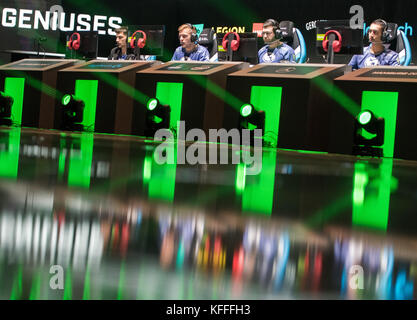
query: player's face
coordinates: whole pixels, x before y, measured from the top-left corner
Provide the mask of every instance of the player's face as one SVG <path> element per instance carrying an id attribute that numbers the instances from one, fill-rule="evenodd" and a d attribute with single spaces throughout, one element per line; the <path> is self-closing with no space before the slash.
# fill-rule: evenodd
<path id="1" fill-rule="evenodd" d="M 126 40 L 127 36 L 122 32 L 120 32 L 116 34 L 116 43 L 119 48 L 124 47 L 122 46 L 126 46 Z"/>
<path id="2" fill-rule="evenodd" d="M 269 27 L 264 27 L 262 32 L 262 36 L 265 43 L 269 43 L 275 40 L 274 28 L 271 26 L 267 26 Z"/>
<path id="3" fill-rule="evenodd" d="M 191 33 L 192 33 L 191 29 L 187 28 L 184 28 L 184 29 L 180 31 L 179 36 L 180 45 L 184 48 L 188 46 L 190 46 L 191 42 Z"/>
<path id="4" fill-rule="evenodd" d="M 371 24 L 370 28 L 369 29 L 369 42 L 372 42 L 381 41 L 382 33 L 383 31 L 381 26 L 377 24 Z"/>

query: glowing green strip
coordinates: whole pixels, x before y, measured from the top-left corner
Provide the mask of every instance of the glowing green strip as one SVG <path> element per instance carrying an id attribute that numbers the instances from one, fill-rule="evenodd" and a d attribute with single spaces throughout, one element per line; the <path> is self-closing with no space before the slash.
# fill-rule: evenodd
<path id="1" fill-rule="evenodd" d="M 383 150 L 384 157 L 393 157 L 394 151 L 396 124 L 397 111 L 398 103 L 398 92 L 367 91 L 362 92 L 362 100 L 361 111 L 368 110 L 372 111 L 377 117 L 381 117 L 385 119 L 385 130 Z"/>
<path id="2" fill-rule="evenodd" d="M 177 121 L 180 121 L 181 115 L 181 110 L 183 87 L 183 83 L 159 82 L 158 81 L 156 89 L 156 98 L 159 100 L 161 104 L 165 105 L 169 105 L 171 109 L 170 118 L 170 127 L 177 128 Z"/>
<path id="3" fill-rule="evenodd" d="M 63 300 L 71 300 L 72 298 L 72 277 L 71 270 L 69 269 L 65 272 L 67 273 L 66 275 L 64 291 Z"/>
<path id="4" fill-rule="evenodd" d="M 119 282 L 118 291 L 117 300 L 122 300 L 123 298 L 123 294 L 125 283 L 125 261 L 122 261 L 120 273 Z"/>
<path id="5" fill-rule="evenodd" d="M 10 299 L 13 300 L 21 299 L 22 293 L 23 274 L 23 273 L 21 264 L 19 265 L 17 273 L 15 278 L 13 282 L 13 286 L 11 295 Z"/>
<path id="6" fill-rule="evenodd" d="M 85 276 L 84 285 L 83 300 L 90 300 L 90 272 L 88 268 L 87 268 Z"/>
<path id="7" fill-rule="evenodd" d="M 29 300 L 39 300 L 40 298 L 40 288 L 41 278 L 40 274 L 38 274 L 34 276 L 33 282 L 29 298 Z"/>
<path id="8" fill-rule="evenodd" d="M 91 170 L 93 156 L 93 152 L 94 140 L 93 134 L 89 133 L 82 133 L 82 135 L 80 138 L 81 150 L 77 150 L 71 149 L 68 176 L 68 185 L 89 188 L 90 184 Z"/>
<path id="9" fill-rule="evenodd" d="M 251 90 L 251 94 L 250 103 L 254 106 L 256 110 L 265 112 L 265 134 L 272 133 L 272 144 L 276 146 L 278 141 L 278 137 L 280 116 L 281 107 L 282 87 L 262 86 L 252 86 Z"/>
<path id="10" fill-rule="evenodd" d="M 153 199 L 161 199 L 165 200 L 169 202 L 173 202 L 174 198 L 175 191 L 176 169 L 177 150 L 175 145 L 172 143 L 172 148 L 167 152 L 174 152 L 175 163 L 171 164 L 164 164 L 160 165 L 152 158 L 151 178 L 149 182 L 149 197 Z"/>
<path id="11" fill-rule="evenodd" d="M 7 133 L 3 133 L 0 139 L 0 143 L 5 145 L 9 149 L 6 151 L 0 151 L 0 176 L 9 178 L 16 179 L 18 174 L 18 168 L 20 148 L 20 139 L 21 129 L 19 128 L 10 130 L 7 137 Z"/>
<path id="12" fill-rule="evenodd" d="M 379 229 L 386 231 L 388 224 L 391 188 L 396 189 L 392 175 L 393 159 L 384 159 L 376 173 L 380 175 L 374 177 L 375 169 L 367 167 L 370 164 L 358 163 L 355 164 L 354 182 L 353 194 L 352 192 L 353 208 L 352 221 L 354 226 L 364 226 Z M 370 172 L 372 172 L 373 176 L 369 176 Z"/>
<path id="13" fill-rule="evenodd" d="M 240 195 L 245 188 L 246 172 L 246 168 L 245 164 L 241 163 L 237 165 L 236 180 L 236 184 L 235 182 L 236 188 L 236 193 Z"/>
<path id="14" fill-rule="evenodd" d="M 75 87 L 75 97 L 84 101 L 85 105 L 83 116 L 83 120 L 81 124 L 86 127 L 92 131 L 94 131 L 95 125 L 95 119 L 97 103 L 98 84 L 98 80 L 76 80 Z"/>
<path id="15" fill-rule="evenodd" d="M 21 126 L 22 122 L 23 102 L 24 97 L 24 93 L 25 79 L 23 78 L 5 77 L 5 84 L 4 91 L 6 95 L 13 97 L 14 100 L 11 111 L 11 117 L 14 124 Z"/>
<path id="16" fill-rule="evenodd" d="M 262 161 L 262 169 L 259 175 L 247 175 L 246 178 L 245 186 L 242 197 L 242 210 L 248 212 L 263 213 L 261 214 L 271 215 L 273 206 L 275 181 L 276 165 L 276 154 L 272 152 L 263 154 Z"/>

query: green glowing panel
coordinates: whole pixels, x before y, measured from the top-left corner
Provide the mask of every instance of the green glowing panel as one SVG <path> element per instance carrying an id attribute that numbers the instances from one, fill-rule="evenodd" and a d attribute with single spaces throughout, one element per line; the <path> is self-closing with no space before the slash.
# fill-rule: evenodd
<path id="1" fill-rule="evenodd" d="M 94 141 L 93 134 L 89 133 L 82 133 L 82 135 L 80 138 L 80 142 L 81 146 L 79 150 L 72 148 L 70 152 L 70 158 L 68 176 L 68 185 L 71 186 L 89 188 L 90 184 L 91 170 L 93 155 L 93 149 Z"/>
<path id="2" fill-rule="evenodd" d="M 167 152 L 174 152 L 174 163 L 158 164 L 155 160 L 152 154 L 152 159 L 151 170 L 147 169 L 147 177 L 151 176 L 150 177 L 149 182 L 149 197 L 153 199 L 159 199 L 164 200 L 169 202 L 173 202 L 174 198 L 175 191 L 176 169 L 177 150 L 173 144 L 171 149 Z M 149 160 L 145 160 L 145 162 L 149 162 Z"/>
<path id="3" fill-rule="evenodd" d="M 95 125 L 95 119 L 97 103 L 98 84 L 98 80 L 76 80 L 75 87 L 75 97 L 84 101 L 85 105 L 83 116 L 83 120 L 82 125 L 94 131 Z"/>
<path id="4" fill-rule="evenodd" d="M 183 87 L 183 83 L 159 82 L 158 81 L 156 89 L 156 97 L 160 102 L 161 104 L 165 105 L 169 105 L 171 109 L 170 118 L 170 127 L 177 128 L 177 122 L 180 121 L 181 115 L 181 110 Z"/>
<path id="5" fill-rule="evenodd" d="M 24 95 L 24 91 L 25 79 L 23 78 L 5 77 L 5 84 L 4 91 L 6 95 L 13 97 L 14 101 L 12 106 L 11 115 L 12 120 L 16 125 L 20 126 L 22 122 L 23 103 Z"/>
<path id="6" fill-rule="evenodd" d="M 264 153 L 262 157 L 262 171 L 257 175 L 246 175 L 245 179 L 238 176 L 242 174 L 238 165 L 236 182 L 244 180 L 245 186 L 242 195 L 242 210 L 245 212 L 251 212 L 264 214 L 270 216 L 272 213 L 274 193 L 276 166 L 276 154 L 271 152 L 272 153 Z M 243 187 L 240 184 L 236 189 Z"/>
<path id="7" fill-rule="evenodd" d="M 251 98 L 250 103 L 254 106 L 256 110 L 265 112 L 265 133 L 269 132 L 273 133 L 273 139 L 272 143 L 277 146 L 279 127 L 280 113 L 281 109 L 282 87 L 262 86 L 252 86 L 251 93 Z"/>
<path id="8" fill-rule="evenodd" d="M 369 164 L 361 163 L 355 163 L 354 184 L 352 195 L 353 208 L 352 221 L 354 226 L 365 226 L 386 231 L 388 224 L 390 199 L 391 189 L 396 187 L 393 183 L 392 173 L 393 159 L 384 159 L 378 169 L 372 168 Z"/>
<path id="9" fill-rule="evenodd" d="M 373 112 L 376 117 L 383 117 L 385 120 L 385 132 L 383 149 L 383 153 L 384 157 L 393 157 L 394 151 L 395 136 L 396 126 L 397 108 L 398 104 L 398 92 L 369 91 L 364 91 L 362 94 L 362 103 L 361 110 L 369 110 Z"/>
<path id="10" fill-rule="evenodd" d="M 9 132 L 8 136 L 4 134 L 0 139 L 0 177 L 4 177 L 9 178 L 16 179 L 18 172 L 18 167 L 20 147 L 20 139 L 21 129 L 19 128 L 17 129 L 13 129 Z"/>

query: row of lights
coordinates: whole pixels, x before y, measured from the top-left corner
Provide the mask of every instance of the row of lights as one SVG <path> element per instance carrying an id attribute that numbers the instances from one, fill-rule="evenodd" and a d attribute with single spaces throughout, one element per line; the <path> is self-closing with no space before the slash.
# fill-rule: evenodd
<path id="1" fill-rule="evenodd" d="M 378 118 L 369 110 L 364 110 L 357 115 L 355 122 L 353 154 L 355 155 L 381 157 L 383 156 L 383 151 L 381 147 L 384 143 L 384 136 L 385 122 L 383 118 Z M 67 94 L 62 97 L 61 104 L 62 111 L 61 126 L 61 130 L 81 131 L 86 130 L 82 124 L 85 105 L 84 101 L 71 94 Z M 171 109 L 169 105 L 164 105 L 156 98 L 150 98 L 147 102 L 147 107 L 145 136 L 154 137 L 156 130 L 167 128 L 169 130 Z M 256 109 L 251 103 L 245 103 L 240 107 L 239 124 L 239 130 L 245 129 L 249 130 L 260 129 L 263 135 L 265 128 L 265 111 Z M 0 125 L 12 125 L 11 112 L 14 101 L 13 98 L 0 91 Z M 374 135 L 372 138 L 365 138 L 363 130 Z M 253 145 L 254 139 L 252 134 L 250 144 Z"/>

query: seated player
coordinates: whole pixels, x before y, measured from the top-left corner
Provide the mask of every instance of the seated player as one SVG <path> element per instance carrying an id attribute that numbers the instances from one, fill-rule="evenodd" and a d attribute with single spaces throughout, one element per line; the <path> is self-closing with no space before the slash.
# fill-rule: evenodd
<path id="1" fill-rule="evenodd" d="M 136 56 L 128 46 L 127 40 L 128 34 L 128 28 L 126 27 L 122 27 L 115 29 L 116 35 L 116 47 L 112 49 L 108 58 L 108 60 L 136 60 Z"/>
<path id="2" fill-rule="evenodd" d="M 371 45 L 367 47 L 364 47 L 363 54 L 361 55 L 354 55 L 351 60 L 349 64 L 352 68 L 352 70 L 356 70 L 361 68 L 381 65 L 398 66 L 400 65 L 398 53 L 389 49 L 384 46 L 383 34 L 387 27 L 387 23 L 383 19 L 378 19 L 373 21 L 369 28 L 368 37 L 369 41 Z"/>
<path id="3" fill-rule="evenodd" d="M 279 25 L 277 21 L 273 19 L 268 19 L 263 25 L 262 37 L 266 45 L 261 48 L 258 52 L 259 63 L 284 63 L 286 62 L 295 63 L 295 53 L 293 48 L 282 42 L 280 40 L 276 35 L 276 31 L 279 29 Z"/>
<path id="4" fill-rule="evenodd" d="M 210 56 L 208 50 L 203 46 L 197 44 L 197 40 L 196 28 L 190 24 L 187 23 L 182 25 L 178 28 L 180 45 L 175 51 L 171 61 L 184 61 L 188 60 L 201 61 L 209 61 Z"/>

